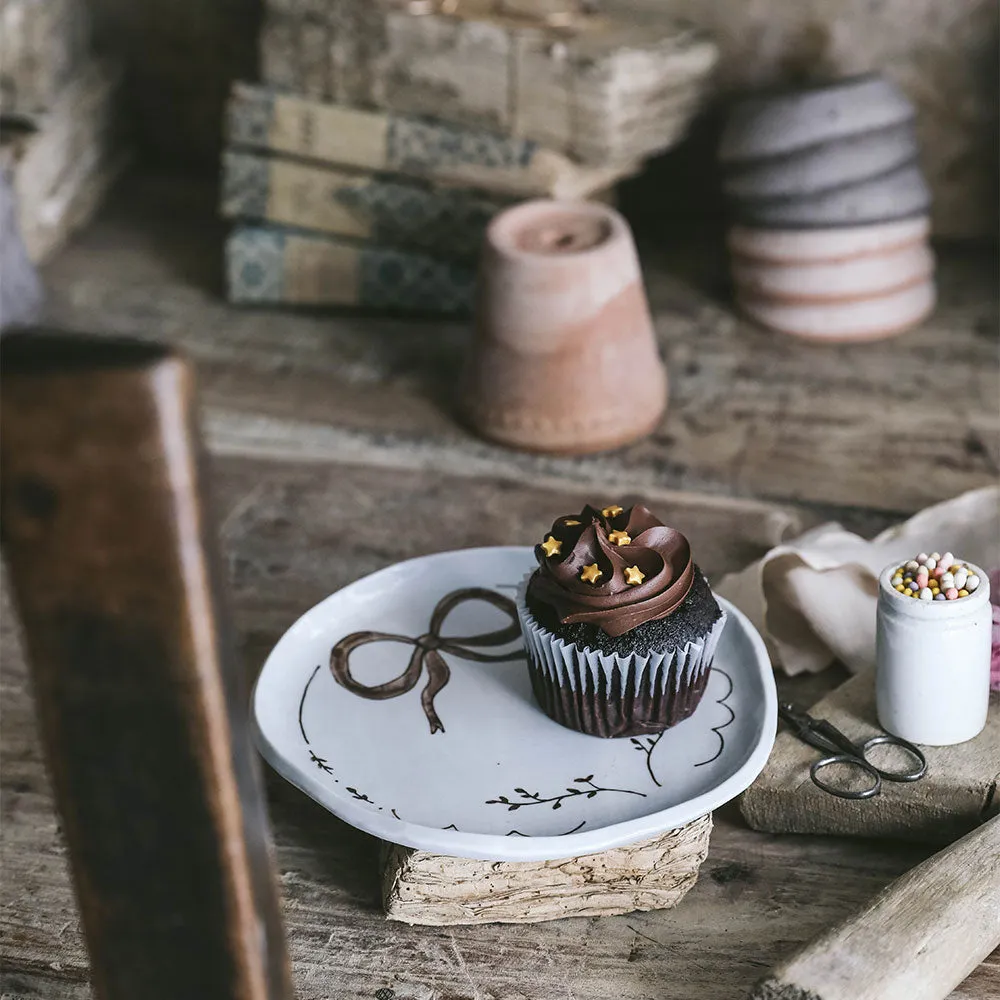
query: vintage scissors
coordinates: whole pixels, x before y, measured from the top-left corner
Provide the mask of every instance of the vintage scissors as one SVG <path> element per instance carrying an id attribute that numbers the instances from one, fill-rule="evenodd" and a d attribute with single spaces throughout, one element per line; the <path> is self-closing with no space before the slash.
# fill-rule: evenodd
<path id="1" fill-rule="evenodd" d="M 927 769 L 926 757 L 917 746 L 901 738 L 883 733 L 859 743 L 853 741 L 826 720 L 817 720 L 788 703 L 779 703 L 779 714 L 793 729 L 800 740 L 829 754 L 811 765 L 810 772 L 811 779 L 819 788 L 838 797 L 850 799 L 864 799 L 879 795 L 883 780 L 906 782 L 915 781 L 923 777 Z M 896 746 L 912 756 L 915 765 L 908 771 L 888 771 L 875 766 L 866 757 L 871 748 L 881 745 Z M 835 764 L 843 764 L 861 771 L 871 779 L 870 785 L 859 791 L 845 790 L 824 780 L 820 775 L 821 770 Z"/>

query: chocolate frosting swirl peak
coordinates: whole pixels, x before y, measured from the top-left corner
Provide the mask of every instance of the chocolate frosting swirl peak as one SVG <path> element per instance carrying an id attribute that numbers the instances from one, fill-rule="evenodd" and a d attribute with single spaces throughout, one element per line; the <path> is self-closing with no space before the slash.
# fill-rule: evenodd
<path id="1" fill-rule="evenodd" d="M 668 616 L 684 601 L 695 577 L 689 542 L 683 534 L 662 524 L 646 507 L 638 504 L 628 508 L 606 507 L 603 511 L 588 505 L 577 516 L 558 517 L 544 543 L 534 546 L 539 567 L 529 583 L 529 593 L 538 600 L 552 606 L 562 623 L 584 622 L 596 625 L 612 636 L 620 635 L 646 622 Z M 600 575 L 591 583 L 582 574 L 595 563 Z M 637 585 L 627 581 L 637 577 L 632 568 L 637 567 L 643 578 Z M 630 539 L 624 544 L 616 544 L 622 537 L 623 531 Z M 559 546 L 548 541 L 551 536 Z"/>

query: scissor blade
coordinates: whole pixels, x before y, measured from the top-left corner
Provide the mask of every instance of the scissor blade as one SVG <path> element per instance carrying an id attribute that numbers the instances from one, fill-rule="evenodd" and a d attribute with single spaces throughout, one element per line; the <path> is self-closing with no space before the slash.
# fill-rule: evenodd
<path id="1" fill-rule="evenodd" d="M 779 716 L 792 726 L 800 736 L 811 728 L 814 721 L 808 714 L 797 709 L 791 703 L 779 703 Z"/>

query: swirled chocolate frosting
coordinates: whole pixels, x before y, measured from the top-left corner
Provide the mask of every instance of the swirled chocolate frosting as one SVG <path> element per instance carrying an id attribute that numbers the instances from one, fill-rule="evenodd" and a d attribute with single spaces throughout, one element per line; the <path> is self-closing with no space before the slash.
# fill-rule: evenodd
<path id="1" fill-rule="evenodd" d="M 645 506 L 637 505 L 624 509 L 615 505 L 599 509 L 587 505 L 579 514 L 557 518 L 542 543 L 534 547 L 539 567 L 530 580 L 528 591 L 532 598 L 551 606 L 562 623 L 584 622 L 596 625 L 609 635 L 618 636 L 646 622 L 668 616 L 683 602 L 695 578 L 689 542 L 681 533 L 662 524 Z"/>

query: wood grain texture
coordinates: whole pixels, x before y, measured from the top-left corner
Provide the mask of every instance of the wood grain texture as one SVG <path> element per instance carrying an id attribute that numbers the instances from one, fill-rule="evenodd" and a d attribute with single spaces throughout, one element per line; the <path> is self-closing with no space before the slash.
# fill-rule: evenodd
<path id="1" fill-rule="evenodd" d="M 218 607 L 216 572 L 203 546 L 214 543 L 199 498 L 193 387 L 189 368 L 161 349 L 132 342 L 65 338 L 32 331 L 3 340 L 2 435 L 3 544 L 31 658 L 42 733 L 65 830 L 99 1000 L 167 999 L 187 994 L 229 1000 L 289 1000 L 291 988 L 268 845 L 267 821 L 245 717 L 246 691 L 226 646 L 229 637 Z"/>
<path id="2" fill-rule="evenodd" d="M 677 910 L 531 926 L 497 925 L 433 929 L 385 923 L 378 896 L 378 843 L 335 819 L 282 780 L 269 773 L 267 783 L 298 1000 L 355 1000 L 389 988 L 401 1000 L 474 1000 L 491 994 L 499 1000 L 546 1000 L 554 996 L 634 1000 L 723 1000 L 756 981 L 780 956 L 842 917 L 927 854 L 919 845 L 762 835 L 748 831 L 732 807 L 715 812 L 710 851 L 697 883 Z M 215 456 L 211 468 L 220 530 L 246 670 L 252 677 L 276 640 L 305 608 L 352 580 L 398 560 L 441 549 L 441 524 L 448 525 L 448 545 L 463 546 L 529 541 L 538 515 L 577 508 L 590 490 L 568 482 L 556 489 L 492 480 L 359 465 Z M 0 785 L 5 821 L 1 831 L 6 876 L 0 887 L 0 937 L 6 957 L 0 987 L 37 1000 L 86 998 L 88 969 L 72 900 L 63 848 L 34 728 L 26 673 L 9 605 L 1 615 L 0 714 L 4 760 Z M 769 544 L 770 507 L 725 506 L 692 498 L 676 518 L 713 576 L 750 560 Z M 1000 984 L 1000 954 L 969 979 L 961 1000 L 985 1000 Z M 830 675 L 781 682 L 787 696 L 809 702 L 831 681 Z"/>
<path id="3" fill-rule="evenodd" d="M 577 916 L 595 917 L 675 907 L 693 886 L 709 848 L 710 814 L 654 839 L 586 856 L 547 862 L 488 862 L 452 857 L 388 844 L 382 860 L 382 905 L 389 919 L 411 924 L 440 926 L 460 924 L 535 923 Z"/>
<path id="4" fill-rule="evenodd" d="M 779 966 L 752 994 L 751 1000 L 801 1000 L 802 996 L 819 1000 L 935 1000 L 948 994 L 1000 943 L 1000 817 L 996 817 L 893 882 L 857 914 L 828 931 Z"/>
<path id="5" fill-rule="evenodd" d="M 823 754 L 800 741 L 791 731 L 779 732 L 771 757 L 760 776 L 741 797 L 740 806 L 744 817 L 754 829 L 788 833 L 818 833 L 915 838 L 938 844 L 950 843 L 1000 811 L 1000 696 L 993 695 L 987 726 L 976 739 L 952 746 L 922 748 L 928 763 L 927 775 L 914 784 L 883 782 L 881 794 L 869 800 L 843 800 L 825 793 L 810 780 L 809 766 Z M 862 740 L 880 731 L 876 718 L 873 674 L 858 675 L 823 698 L 808 711 L 817 719 L 825 719 L 853 739 Z"/>
<path id="6" fill-rule="evenodd" d="M 646 249 L 644 261 L 653 309 L 672 371 L 675 406 L 650 446 L 582 462 L 540 460 L 478 443 L 452 420 L 447 401 L 468 335 L 466 325 L 229 309 L 220 301 L 222 225 L 211 223 L 215 199 L 210 187 L 142 177 L 124 187 L 103 218 L 45 268 L 53 319 L 68 330 L 92 327 L 170 341 L 194 358 L 202 390 L 220 534 L 244 665 L 251 678 L 277 639 L 305 609 L 349 581 L 403 558 L 452 547 L 531 542 L 539 523 L 606 493 L 642 496 L 687 534 L 710 578 L 742 567 L 779 539 L 832 516 L 868 537 L 924 503 L 996 479 L 995 274 L 989 260 L 946 257 L 941 270 L 945 304 L 931 325 L 883 348 L 815 350 L 768 336 L 734 318 L 713 278 L 725 265 L 686 242 L 677 254 Z M 266 777 L 295 985 L 301 1000 L 391 997 L 395 1000 L 732 1000 L 796 947 L 851 913 L 889 882 L 928 855 L 927 846 L 852 838 L 779 836 L 749 831 L 733 805 L 716 812 L 708 857 L 694 886 L 677 909 L 543 924 L 429 928 L 386 922 L 378 897 L 378 846 L 272 775 Z M 33 720 L 30 689 L 12 611 L 0 607 L 0 832 L 4 877 L 0 885 L 0 991 L 36 1000 L 89 999 L 89 970 L 68 877 L 64 846 Z M 784 696 L 808 705 L 847 676 L 839 668 L 778 683 Z M 1000 953 L 974 971 L 952 1000 L 986 1000 L 1000 992 Z M 935 420 L 906 417 L 935 379 L 957 403 Z"/>
<path id="7" fill-rule="evenodd" d="M 944 254 L 939 267 L 940 305 L 921 328 L 882 344 L 822 349 L 763 331 L 737 318 L 720 298 L 711 267 L 719 268 L 723 256 L 699 255 L 697 245 L 642 249 L 650 305 L 671 378 L 671 405 L 651 439 L 623 450 L 581 461 L 528 456 L 479 442 L 454 419 L 454 386 L 470 336 L 466 323 L 409 323 L 366 317 L 297 316 L 273 312 L 235 313 L 220 300 L 219 250 L 222 234 L 204 221 L 212 213 L 211 189 L 153 179 L 124 188 L 102 220 L 47 271 L 52 288 L 50 316 L 61 328 L 97 328 L 165 340 L 187 350 L 199 363 L 209 446 L 226 453 L 429 469 L 514 481 L 573 482 L 612 490 L 633 489 L 666 496 L 677 491 L 800 504 L 849 522 L 869 510 L 885 525 L 928 504 L 995 482 L 1000 468 L 1000 386 L 994 352 L 998 302 L 989 258 Z M 932 389 L 951 404 L 933 412 L 914 403 Z"/>

